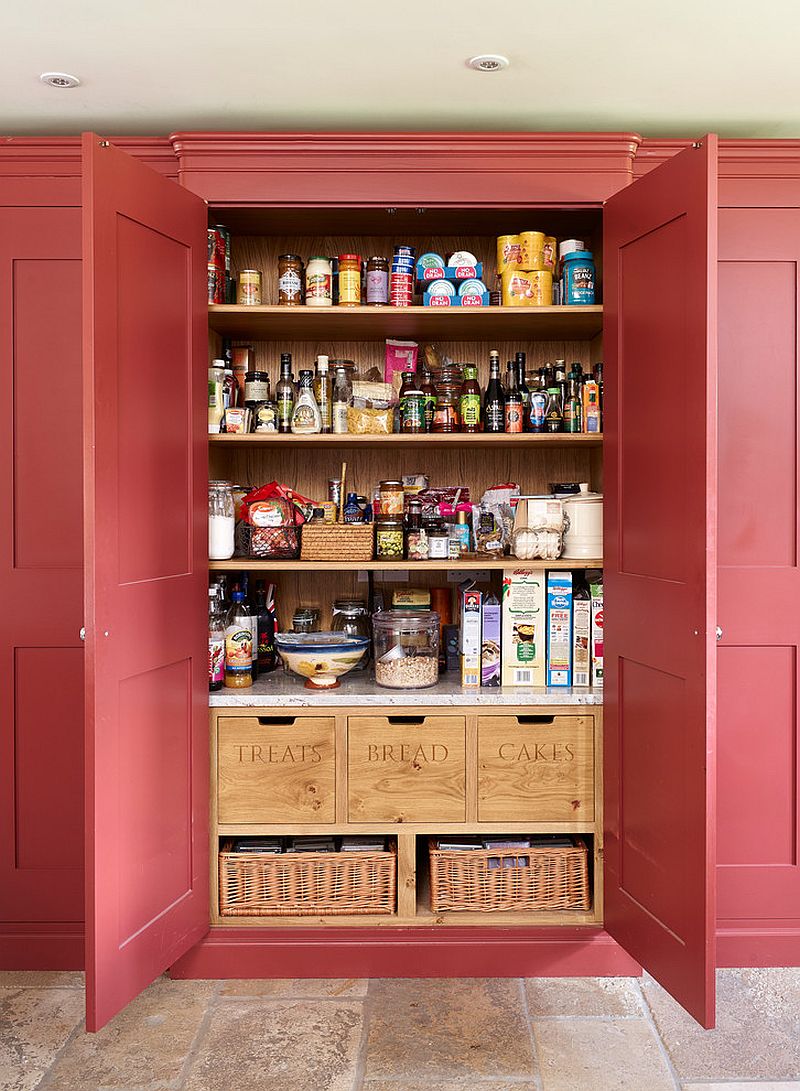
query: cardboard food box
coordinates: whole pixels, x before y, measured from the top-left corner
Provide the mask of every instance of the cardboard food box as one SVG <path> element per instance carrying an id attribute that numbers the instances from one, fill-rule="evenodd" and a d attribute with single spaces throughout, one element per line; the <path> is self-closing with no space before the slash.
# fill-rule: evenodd
<path id="1" fill-rule="evenodd" d="M 481 684 L 481 628 L 483 592 L 470 589 L 462 592 L 461 627 L 461 685 L 466 688 L 478 688 Z"/>
<path id="2" fill-rule="evenodd" d="M 481 665 L 481 685 L 485 687 L 499 687 L 501 682 L 501 606 L 494 595 L 488 595 L 483 605 L 482 618 Z"/>
<path id="3" fill-rule="evenodd" d="M 503 686 L 545 686 L 545 601 L 544 572 L 525 569 L 505 570 L 503 577 L 502 604 L 502 665 L 501 678 Z"/>
<path id="4" fill-rule="evenodd" d="M 566 687 L 571 685 L 572 675 L 572 629 L 573 573 L 568 571 L 548 572 L 547 579 L 547 610 L 548 626 L 547 649 L 547 686 Z"/>
<path id="5" fill-rule="evenodd" d="M 591 576 L 590 583 L 591 609 L 591 645 L 592 683 L 594 687 L 602 688 L 604 683 L 604 659 L 603 636 L 604 621 L 603 600 L 603 584 L 602 575 L 598 573 Z"/>
<path id="6" fill-rule="evenodd" d="M 588 590 L 584 587 L 575 591 L 573 595 L 573 677 L 572 686 L 577 687 L 589 687 L 591 678 L 591 653 L 590 649 L 591 631 L 591 602 Z"/>

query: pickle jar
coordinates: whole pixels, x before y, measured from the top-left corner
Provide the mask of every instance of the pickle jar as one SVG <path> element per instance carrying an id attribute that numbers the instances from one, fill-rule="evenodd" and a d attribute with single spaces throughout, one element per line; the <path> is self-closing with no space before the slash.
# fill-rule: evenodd
<path id="1" fill-rule="evenodd" d="M 404 527 L 402 518 L 388 515 L 381 515 L 376 522 L 376 554 L 378 559 L 389 560 L 402 560 L 404 553 Z"/>

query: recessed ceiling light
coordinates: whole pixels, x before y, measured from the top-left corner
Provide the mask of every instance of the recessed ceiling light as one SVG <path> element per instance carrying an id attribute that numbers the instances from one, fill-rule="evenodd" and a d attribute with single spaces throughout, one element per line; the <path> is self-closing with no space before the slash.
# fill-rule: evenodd
<path id="1" fill-rule="evenodd" d="M 484 72 L 494 72 L 508 67 L 510 62 L 508 58 L 502 55 L 486 54 L 474 56 L 467 61 L 468 66 L 476 70 Z"/>
<path id="2" fill-rule="evenodd" d="M 81 82 L 78 77 L 62 72 L 45 72 L 40 75 L 40 81 L 50 86 L 60 88 L 71 88 L 79 86 Z"/>

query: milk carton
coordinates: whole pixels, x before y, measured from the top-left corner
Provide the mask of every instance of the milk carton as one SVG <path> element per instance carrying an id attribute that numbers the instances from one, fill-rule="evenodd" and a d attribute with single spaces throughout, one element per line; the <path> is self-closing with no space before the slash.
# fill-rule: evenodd
<path id="1" fill-rule="evenodd" d="M 573 636 L 572 641 L 573 655 L 572 670 L 573 676 L 572 683 L 573 687 L 589 687 L 591 677 L 591 653 L 590 649 L 591 631 L 591 603 L 589 589 L 583 585 L 574 589 L 573 600 Z"/>
<path id="2" fill-rule="evenodd" d="M 547 649 L 547 685 L 555 687 L 567 687 L 571 685 L 572 675 L 572 625 L 573 573 L 560 571 L 547 573 L 547 622 L 548 626 Z"/>
<path id="3" fill-rule="evenodd" d="M 592 683 L 594 687 L 602 688 L 604 683 L 604 646 L 603 633 L 604 623 L 603 600 L 603 579 L 601 573 L 594 573 L 590 580 L 591 612 L 591 645 Z"/>
<path id="4" fill-rule="evenodd" d="M 462 595 L 461 624 L 461 685 L 466 688 L 476 688 L 481 686 L 481 638 L 483 593 L 476 590 L 465 590 Z"/>
<path id="5" fill-rule="evenodd" d="M 524 685 L 529 686 L 545 686 L 545 608 L 544 573 L 525 569 L 505 570 L 503 577 L 502 602 L 502 686 Z"/>

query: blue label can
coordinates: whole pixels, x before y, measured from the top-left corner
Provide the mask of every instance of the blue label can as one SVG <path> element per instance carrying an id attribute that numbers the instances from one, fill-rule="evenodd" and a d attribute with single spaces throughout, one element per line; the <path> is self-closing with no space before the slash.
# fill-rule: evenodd
<path id="1" fill-rule="evenodd" d="M 595 267 L 592 251 L 576 251 L 566 255 L 563 260 L 562 283 L 562 297 L 561 302 L 566 305 L 595 304 Z"/>

